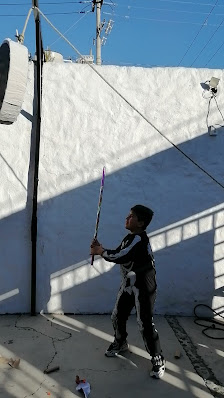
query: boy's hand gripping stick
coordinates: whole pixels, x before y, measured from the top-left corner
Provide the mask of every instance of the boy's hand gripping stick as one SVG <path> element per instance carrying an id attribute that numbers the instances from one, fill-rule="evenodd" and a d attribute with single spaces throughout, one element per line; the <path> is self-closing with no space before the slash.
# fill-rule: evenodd
<path id="1" fill-rule="evenodd" d="M 96 221 L 94 237 L 94 239 L 98 239 L 97 238 L 99 223 L 101 208 L 103 193 L 104 186 L 105 174 L 105 166 L 103 169 L 103 173 L 102 175 L 100 191 L 99 198 L 97 214 Z M 94 259 L 94 255 L 92 255 L 91 264 L 92 265 L 93 265 Z"/>

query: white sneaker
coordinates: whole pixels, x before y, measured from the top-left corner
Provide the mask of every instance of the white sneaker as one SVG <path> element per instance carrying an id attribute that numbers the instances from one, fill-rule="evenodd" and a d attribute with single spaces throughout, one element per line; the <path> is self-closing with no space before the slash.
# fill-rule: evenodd
<path id="1" fill-rule="evenodd" d="M 165 364 L 160 366 L 158 365 L 154 365 L 150 373 L 150 376 L 154 378 L 159 379 L 163 377 L 165 372 Z"/>
<path id="2" fill-rule="evenodd" d="M 159 379 L 163 377 L 165 372 L 165 361 L 163 356 L 159 354 L 152 358 L 152 364 L 153 366 L 151 371 L 150 374 L 151 377 Z"/>

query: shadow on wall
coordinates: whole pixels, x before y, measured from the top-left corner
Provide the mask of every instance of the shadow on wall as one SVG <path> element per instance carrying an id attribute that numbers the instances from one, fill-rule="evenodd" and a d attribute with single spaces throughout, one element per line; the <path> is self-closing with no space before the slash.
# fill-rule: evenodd
<path id="1" fill-rule="evenodd" d="M 34 117 L 37 111 L 36 78 L 36 68 L 34 68 L 34 85 L 33 108 L 33 115 L 22 109 L 21 115 L 32 122 L 30 149 L 30 158 L 27 183 L 27 188 L 22 182 L 18 175 L 17 170 L 12 167 L 0 152 L 0 158 L 6 164 L 9 171 L 13 176 L 15 180 L 27 193 L 26 208 L 22 211 L 15 213 L 8 217 L 3 218 L 0 223 L 1 259 L 0 276 L 1 283 L 0 288 L 0 313 L 5 313 L 30 312 L 30 286 L 31 264 L 31 231 L 30 229 L 31 223 L 33 191 L 34 165 L 32 161 L 34 157 L 36 133 L 36 117 Z M 6 203 L 2 202 L 1 206 L 11 207 Z M 19 193 L 16 199 L 20 202 L 20 197 Z M 11 200 L 9 191 L 9 201 Z"/>
<path id="2" fill-rule="evenodd" d="M 171 148 L 123 168 L 106 176 L 104 195 L 100 224 L 99 239 L 107 247 L 116 247 L 126 232 L 124 228 L 124 220 L 131 206 L 137 203 L 142 203 L 151 207 L 156 213 L 149 229 L 156 260 L 158 287 L 158 297 L 156 307 L 156 313 L 192 315 L 194 306 L 200 302 L 220 309 L 224 307 L 223 276 L 220 270 L 224 260 L 224 244 L 221 236 L 224 227 L 223 212 L 223 189 L 213 181 L 174 148 Z M 93 269 L 89 264 L 89 246 L 94 230 L 100 182 L 99 180 L 87 184 L 40 203 L 38 211 L 37 303 L 37 309 L 52 312 L 79 313 L 109 313 L 113 307 L 119 283 L 119 273 L 117 267 L 113 267 L 97 260 Z M 0 253 L 1 263 L 7 265 L 1 273 L 3 292 L 19 289 L 19 294 L 11 296 L 3 306 L 3 312 L 14 312 L 16 299 L 27 303 L 30 291 L 29 276 L 25 276 L 20 274 L 21 263 L 18 246 L 24 237 L 21 233 L 21 228 L 16 228 L 23 211 L 6 218 L 0 222 Z M 221 164 L 224 135 L 220 133 L 214 138 L 206 134 L 179 145 L 180 149 L 193 158 L 212 175 L 222 182 L 223 178 Z M 11 239 L 11 246 L 5 245 L 4 240 L 5 231 Z M 9 264 L 17 263 L 17 275 L 13 274 Z"/>

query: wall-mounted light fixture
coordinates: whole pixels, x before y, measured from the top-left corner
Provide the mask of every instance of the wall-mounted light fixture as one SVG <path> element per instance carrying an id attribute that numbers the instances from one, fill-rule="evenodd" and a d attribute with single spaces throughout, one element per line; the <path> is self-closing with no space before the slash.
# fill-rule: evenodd
<path id="1" fill-rule="evenodd" d="M 215 94 L 217 93 L 217 87 L 220 80 L 221 79 L 215 78 L 217 77 L 212 77 L 209 82 L 209 87 L 211 91 Z"/>

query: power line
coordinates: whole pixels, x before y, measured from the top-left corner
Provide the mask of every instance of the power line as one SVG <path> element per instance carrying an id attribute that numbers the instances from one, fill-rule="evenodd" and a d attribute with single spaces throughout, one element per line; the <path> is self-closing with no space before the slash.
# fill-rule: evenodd
<path id="1" fill-rule="evenodd" d="M 42 2 L 41 6 L 42 5 L 48 5 L 52 4 L 55 5 L 60 4 L 58 5 L 65 4 L 78 4 L 89 3 L 93 3 L 90 1 L 65 1 L 61 2 Z"/>
<path id="2" fill-rule="evenodd" d="M 212 8 L 213 9 L 211 9 L 209 14 L 207 18 L 206 18 L 201 27 L 195 36 L 185 53 L 177 66 L 179 66 L 189 51 L 192 46 L 196 40 L 201 31 L 207 22 L 209 17 L 216 6 L 219 0 L 216 0 L 215 6 L 214 4 Z"/>
<path id="3" fill-rule="evenodd" d="M 186 4 L 205 6 L 212 6 L 215 4 L 205 3 L 198 3 L 185 1 L 173 0 L 158 0 L 156 1 L 168 2 L 173 3 Z M 219 4 L 218 7 L 223 7 L 224 5 L 224 4 Z"/>
<path id="4" fill-rule="evenodd" d="M 165 8 L 157 8 L 153 7 L 148 8 L 144 7 L 128 6 L 124 6 L 120 5 L 118 6 L 125 8 L 123 7 L 128 8 L 129 12 L 132 8 L 134 9 L 149 10 L 149 11 L 153 10 L 158 11 L 174 12 L 181 13 L 198 14 L 203 15 L 209 15 L 209 12 L 201 12 L 195 11 L 177 10 Z M 223 15 L 221 14 L 214 14 L 217 15 Z"/>
<path id="5" fill-rule="evenodd" d="M 179 13 L 194 14 L 205 15 L 209 15 L 209 12 L 192 11 L 182 10 L 178 10 L 163 8 L 150 7 L 150 8 L 145 7 L 131 6 L 125 6 L 115 3 L 114 4 L 111 0 L 111 5 L 118 6 L 124 8 L 124 7 L 129 9 L 128 10 L 134 9 L 154 11 L 163 11 L 170 12 L 175 13 L 173 12 Z M 50 5 L 79 4 L 83 4 L 87 3 L 89 4 L 93 2 L 89 0 L 85 0 L 83 1 L 69 1 L 49 2 L 42 2 L 41 6 L 42 5 Z M 30 4 L 28 3 L 0 3 L 0 7 L 3 6 L 26 6 Z M 186 2 L 185 2 L 175 1 L 176 3 L 191 4 Z M 222 14 L 217 13 L 213 15 L 217 16 L 223 16 L 224 14 Z M 167 1 L 172 2 L 172 0 L 158 0 L 161 1 Z M 204 5 L 206 4 L 202 4 L 198 3 L 195 5 Z M 104 5 L 110 5 L 109 3 L 104 3 Z M 224 6 L 224 5 L 216 5 L 219 6 Z M 205 5 L 211 5 L 209 3 Z M 191 3 L 194 4 L 196 3 Z"/>
<path id="6" fill-rule="evenodd" d="M 175 144 L 163 133 L 142 113 L 119 92 L 99 71 L 99 70 L 95 68 L 92 64 L 88 63 L 87 64 L 105 83 L 121 98 L 137 113 L 153 128 L 168 142 L 186 158 L 191 162 L 199 169 L 215 182 L 219 186 L 224 189 L 224 185 L 215 178 L 195 161 L 182 150 Z M 35 7 L 43 17 L 49 24 L 73 49 L 77 54 L 83 58 L 82 54 L 78 51 L 76 47 L 61 33 L 51 22 L 39 8 Z"/>
<path id="7" fill-rule="evenodd" d="M 62 15 L 77 14 L 84 14 L 90 12 L 88 11 L 73 11 L 71 12 L 60 12 L 46 13 L 46 15 Z"/>
<path id="8" fill-rule="evenodd" d="M 89 4 L 93 2 L 91 1 L 64 1 L 62 2 L 42 2 L 41 6 L 42 5 L 52 5 L 50 4 L 54 5 L 69 4 L 80 4 L 89 3 Z"/>
<path id="9" fill-rule="evenodd" d="M 182 21 L 173 20 L 165 19 L 144 18 L 140 17 L 134 17 L 127 15 L 121 15 L 113 13 L 103 12 L 102 13 L 102 14 L 107 15 L 115 16 L 127 19 L 127 20 L 131 19 L 148 21 L 165 22 L 172 23 L 185 24 L 198 25 L 203 27 L 205 24 L 205 23 L 202 24 L 198 22 Z M 211 26 L 216 27 L 220 25 L 212 24 L 206 24 L 206 27 L 207 26 Z"/>
<path id="10" fill-rule="evenodd" d="M 134 9 L 149 10 L 149 11 L 153 10 L 160 11 L 172 12 L 183 13 L 196 14 L 205 15 L 209 15 L 209 12 L 192 11 L 182 10 L 177 10 L 165 8 L 161 8 L 149 7 L 151 8 L 146 7 L 130 6 L 126 6 L 120 5 L 118 6 L 124 8 L 128 8 L 129 12 L 132 8 Z M 223 16 L 224 14 L 222 14 L 221 14 L 218 13 L 213 15 L 217 16 Z M 116 5 L 118 5 L 117 3 Z"/>
<path id="11" fill-rule="evenodd" d="M 91 3 L 91 1 L 64 1 L 62 2 L 42 2 L 41 6 L 42 5 L 52 5 L 50 4 L 54 5 L 69 4 L 76 4 Z M 0 3 L 0 6 L 19 6 L 30 5 L 30 3 Z"/>
<path id="12" fill-rule="evenodd" d="M 73 24 L 64 32 L 63 31 L 63 35 L 67 33 L 69 31 L 83 19 L 87 14 L 91 12 L 92 11 L 87 11 L 89 12 L 84 13 L 84 15 L 83 15 Z M 55 43 L 61 39 L 61 36 L 59 36 L 56 40 L 49 45 L 49 48 L 51 48 Z"/>
<path id="13" fill-rule="evenodd" d="M 216 51 L 213 55 L 205 65 L 206 67 L 209 63 L 215 56 L 223 46 L 224 45 L 224 41 L 221 45 Z"/>
<path id="14" fill-rule="evenodd" d="M 26 14 L 0 14 L 0 17 L 25 17 L 28 15 Z"/>
<path id="15" fill-rule="evenodd" d="M 223 120 L 224 122 L 224 117 L 220 109 L 217 101 L 216 96 L 214 96 L 215 101 L 219 112 L 220 113 Z"/>
<path id="16" fill-rule="evenodd" d="M 196 61 L 207 46 L 210 42 L 216 33 L 223 23 L 224 21 L 224 19 L 223 19 L 219 26 L 217 28 L 214 32 L 210 38 L 201 50 L 190 66 L 192 66 Z"/>
<path id="17" fill-rule="evenodd" d="M 84 14 L 90 12 L 88 11 L 72 11 L 70 12 L 60 12 L 46 13 L 45 15 L 62 15 L 79 14 Z M 0 14 L 0 17 L 25 17 L 28 15 L 26 14 Z"/>
<path id="18" fill-rule="evenodd" d="M 157 1 L 173 3 L 185 4 L 189 4 L 199 6 L 213 6 L 213 4 L 207 3 L 197 3 L 184 1 L 172 0 L 157 0 Z M 84 1 L 69 1 L 49 2 L 42 2 L 41 6 L 42 5 L 47 5 L 54 4 L 52 5 L 63 4 L 76 4 L 87 3 L 91 3 L 92 1 L 82 0 Z M 30 5 L 30 3 L 26 2 L 28 3 L 0 3 L 0 6 L 7 6 L 14 5 L 12 6 Z M 125 6 L 121 6 L 120 4 L 111 2 L 112 5 L 116 6 L 127 7 Z M 224 7 L 224 4 L 218 4 L 217 7 Z M 142 8 L 144 7 L 140 7 L 130 6 L 130 8 Z M 109 5 L 108 3 L 104 3 L 105 5 Z"/>
<path id="19" fill-rule="evenodd" d="M 27 3 L 6 3 L 8 4 L 4 3 L 0 3 L 0 6 L 12 6 L 10 5 L 17 6 L 26 5 L 27 6 L 31 4 Z"/>

